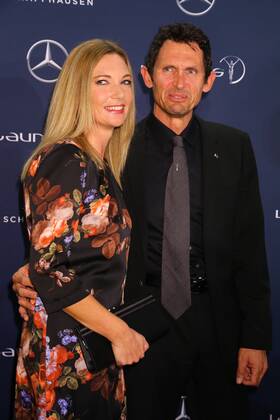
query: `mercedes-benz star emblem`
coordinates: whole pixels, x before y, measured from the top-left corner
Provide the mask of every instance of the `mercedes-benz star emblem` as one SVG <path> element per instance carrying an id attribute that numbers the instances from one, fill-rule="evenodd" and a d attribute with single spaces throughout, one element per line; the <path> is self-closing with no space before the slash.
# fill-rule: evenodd
<path id="1" fill-rule="evenodd" d="M 32 76 L 38 80 L 45 83 L 52 83 L 56 82 L 59 73 L 62 67 L 64 61 L 68 54 L 67 50 L 61 44 L 56 41 L 52 40 L 40 40 L 31 46 L 26 56 L 28 69 Z"/>
<path id="2" fill-rule="evenodd" d="M 176 0 L 178 7 L 185 13 L 189 15 L 195 16 L 202 15 L 208 12 L 213 6 L 215 2 L 215 0 Z"/>

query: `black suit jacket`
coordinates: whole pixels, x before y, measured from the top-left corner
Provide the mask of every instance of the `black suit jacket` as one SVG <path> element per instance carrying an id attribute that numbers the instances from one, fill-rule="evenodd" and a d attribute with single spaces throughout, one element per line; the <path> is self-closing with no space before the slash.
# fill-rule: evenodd
<path id="1" fill-rule="evenodd" d="M 203 157 L 203 234 L 206 269 L 214 318 L 222 353 L 227 354 L 235 354 L 239 347 L 262 349 L 271 349 L 271 339 L 270 296 L 264 239 L 263 212 L 260 198 L 256 165 L 249 137 L 246 133 L 220 124 L 212 123 L 198 119 L 201 130 Z M 127 292 L 129 297 L 138 293 L 140 285 L 144 285 L 146 264 L 147 236 L 146 207 L 154 204 L 145 201 L 145 184 L 147 180 L 145 176 L 146 146 L 150 134 L 145 118 L 137 126 L 130 148 L 123 179 L 125 199 L 132 218 L 133 225 L 128 270 Z"/>

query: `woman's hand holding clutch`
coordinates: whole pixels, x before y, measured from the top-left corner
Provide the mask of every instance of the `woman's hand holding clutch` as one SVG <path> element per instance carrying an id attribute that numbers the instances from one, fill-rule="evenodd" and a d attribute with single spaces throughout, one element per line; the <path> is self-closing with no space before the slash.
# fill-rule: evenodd
<path id="1" fill-rule="evenodd" d="M 113 352 L 118 366 L 130 365 L 137 362 L 144 357 L 145 352 L 149 349 L 149 345 L 144 336 L 140 334 L 131 328 L 127 326 L 127 329 L 117 339 L 112 342 L 112 346 Z"/>

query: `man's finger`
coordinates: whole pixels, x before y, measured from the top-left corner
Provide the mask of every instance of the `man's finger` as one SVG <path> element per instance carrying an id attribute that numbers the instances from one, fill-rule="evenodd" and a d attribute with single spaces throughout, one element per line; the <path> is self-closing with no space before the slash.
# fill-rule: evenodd
<path id="1" fill-rule="evenodd" d="M 19 297 L 18 300 L 19 305 L 25 309 L 27 309 L 33 311 L 34 309 L 34 302 L 31 301 L 22 297 Z"/>
<path id="2" fill-rule="evenodd" d="M 33 288 L 33 286 L 28 275 L 28 273 L 23 272 L 25 271 L 20 271 L 20 270 L 13 274 L 12 279 L 14 285 L 16 284 L 20 284 L 23 286 L 27 286 Z"/>
<path id="3" fill-rule="evenodd" d="M 246 367 L 246 365 L 244 365 L 240 363 L 239 362 L 236 378 L 236 382 L 237 384 L 241 384 L 243 381 L 245 377 L 246 373 L 245 369 Z"/>
<path id="4" fill-rule="evenodd" d="M 261 374 L 261 381 L 267 371 L 268 370 L 268 366 L 267 359 L 266 359 L 264 364 L 263 367 Z"/>
<path id="5" fill-rule="evenodd" d="M 19 283 L 24 286 L 28 286 L 32 288 L 33 286 L 30 280 L 29 275 L 29 264 L 27 264 L 23 266 L 13 274 L 12 278 L 13 284 L 18 283 Z"/>
<path id="6" fill-rule="evenodd" d="M 21 284 L 17 283 L 15 284 L 13 284 L 12 288 L 18 297 L 23 297 L 31 299 L 36 299 L 37 295 L 37 292 L 33 289 L 28 288 L 30 287 L 23 287 Z"/>
<path id="7" fill-rule="evenodd" d="M 18 293 L 19 297 L 22 297 L 35 300 L 37 296 L 37 292 L 32 289 L 28 288 L 19 287 L 18 289 Z"/>
<path id="8" fill-rule="evenodd" d="M 252 366 L 248 368 L 249 370 L 249 374 L 244 378 L 243 383 L 244 385 L 253 386 L 259 386 L 260 383 L 266 371 L 266 369 L 263 369 L 263 366 L 257 366 Z"/>
<path id="9" fill-rule="evenodd" d="M 20 306 L 18 310 L 21 317 L 26 321 L 28 321 L 29 318 L 28 315 L 27 311 L 22 307 Z"/>
<path id="10" fill-rule="evenodd" d="M 268 366 L 267 359 L 266 359 L 260 371 L 260 372 L 258 380 L 258 385 L 259 385 L 268 369 Z"/>
<path id="11" fill-rule="evenodd" d="M 255 386 L 257 386 L 259 384 L 260 380 L 260 375 L 261 371 L 255 366 L 254 366 L 250 369 L 251 371 L 250 385 Z"/>

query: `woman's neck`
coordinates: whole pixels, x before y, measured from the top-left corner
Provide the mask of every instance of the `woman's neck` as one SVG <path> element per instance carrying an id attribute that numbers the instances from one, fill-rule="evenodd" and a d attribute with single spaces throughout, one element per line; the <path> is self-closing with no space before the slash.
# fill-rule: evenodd
<path id="1" fill-rule="evenodd" d="M 87 140 L 91 146 L 95 149 L 102 159 L 104 159 L 104 156 L 106 148 L 111 137 L 113 132 L 113 129 L 99 127 L 91 130 L 91 132 L 87 133 L 86 136 Z"/>

